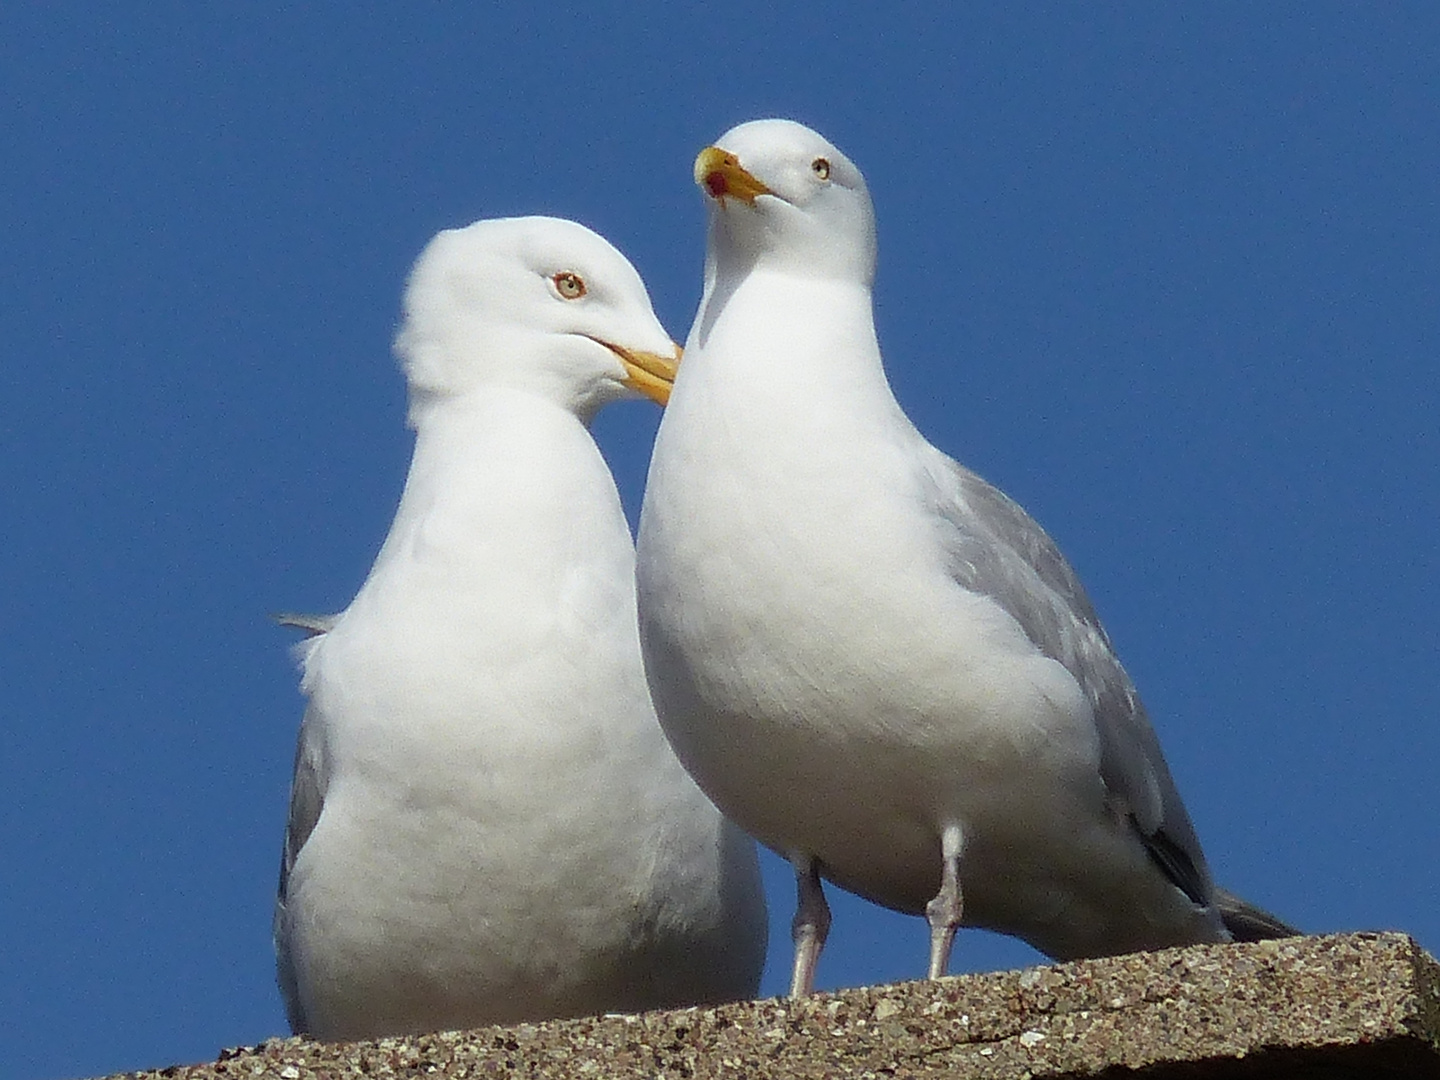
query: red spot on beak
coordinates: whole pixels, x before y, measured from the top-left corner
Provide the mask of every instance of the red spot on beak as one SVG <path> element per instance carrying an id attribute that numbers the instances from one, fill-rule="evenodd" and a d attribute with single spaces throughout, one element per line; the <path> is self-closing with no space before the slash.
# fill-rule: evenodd
<path id="1" fill-rule="evenodd" d="M 705 176 L 705 185 L 712 197 L 718 199 L 728 193 L 728 186 L 724 173 L 718 170 L 713 170 Z"/>

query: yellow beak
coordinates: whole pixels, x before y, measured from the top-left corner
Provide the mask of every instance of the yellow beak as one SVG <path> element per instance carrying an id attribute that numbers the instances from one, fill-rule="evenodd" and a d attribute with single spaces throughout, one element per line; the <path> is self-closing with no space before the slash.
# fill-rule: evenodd
<path id="1" fill-rule="evenodd" d="M 624 384 L 663 406 L 667 404 L 683 350 L 678 344 L 674 346 L 674 357 L 670 358 L 654 353 L 630 349 L 608 342 L 602 343 L 620 358 L 628 376 Z"/>
<path id="2" fill-rule="evenodd" d="M 694 174 L 695 182 L 709 193 L 711 197 L 722 200 L 727 194 L 752 205 L 758 196 L 772 193 L 768 187 L 743 168 L 735 156 L 715 146 L 710 146 L 702 150 L 695 161 Z"/>

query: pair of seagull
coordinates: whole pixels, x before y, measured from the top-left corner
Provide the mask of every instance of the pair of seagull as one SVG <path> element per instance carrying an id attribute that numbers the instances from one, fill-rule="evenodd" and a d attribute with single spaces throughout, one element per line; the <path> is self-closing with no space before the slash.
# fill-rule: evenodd
<path id="1" fill-rule="evenodd" d="M 876 250 L 873 208 L 860 170 L 819 134 L 787 120 L 743 123 L 698 156 L 694 175 L 710 206 L 704 293 L 683 357 L 657 322 L 639 274 L 608 242 L 575 223 L 537 217 L 483 222 L 435 238 L 411 272 L 397 349 L 408 379 L 416 449 L 397 516 L 369 577 L 348 609 L 300 645 L 308 705 L 300 736 L 275 923 L 280 980 L 294 1030 L 338 1038 L 726 1000 L 755 994 L 765 951 L 765 916 L 753 843 L 718 812 L 791 861 L 798 885 L 792 994 L 809 993 L 830 920 L 821 879 L 929 922 L 929 977 L 942 976 L 961 923 L 1015 934 L 1057 959 L 1294 933 L 1276 918 L 1217 888 L 1141 703 L 1072 569 L 1042 529 L 1012 500 L 928 444 L 891 395 L 874 331 L 871 296 Z M 607 402 L 640 394 L 667 405 L 655 445 L 636 546 L 587 422 Z"/>

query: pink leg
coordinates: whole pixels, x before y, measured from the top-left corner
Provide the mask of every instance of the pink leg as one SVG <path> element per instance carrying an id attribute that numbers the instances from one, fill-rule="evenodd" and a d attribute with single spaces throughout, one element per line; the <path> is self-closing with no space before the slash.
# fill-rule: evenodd
<path id="1" fill-rule="evenodd" d="M 946 973 L 955 935 L 962 921 L 963 899 L 959 881 L 958 862 L 963 844 L 962 832 L 957 825 L 946 826 L 942 836 L 942 881 L 940 891 L 926 906 L 926 915 L 930 930 L 930 946 L 928 979 L 942 978 Z"/>
<path id="2" fill-rule="evenodd" d="M 790 991 L 791 998 L 808 996 L 813 991 L 815 970 L 831 924 L 831 914 L 825 898 L 816 860 L 810 856 L 792 856 L 791 862 L 796 874 L 797 892 L 797 909 L 792 924 L 792 939 L 794 943 L 794 962 Z"/>

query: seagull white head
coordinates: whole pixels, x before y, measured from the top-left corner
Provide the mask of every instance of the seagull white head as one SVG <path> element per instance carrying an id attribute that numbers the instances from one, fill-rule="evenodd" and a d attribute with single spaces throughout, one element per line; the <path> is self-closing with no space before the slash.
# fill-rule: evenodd
<path id="1" fill-rule="evenodd" d="M 809 276 L 855 280 L 868 286 L 873 280 L 876 255 L 876 237 L 873 207 L 862 173 L 842 152 L 813 130 L 791 120 L 770 119 L 747 122 L 731 129 L 697 156 L 693 175 L 710 203 L 711 251 L 720 264 L 719 273 L 762 264 Z"/>
<path id="2" fill-rule="evenodd" d="M 404 299 L 404 321 L 394 344 L 411 388 L 411 425 L 417 424 L 430 404 L 460 397 L 486 386 L 511 386 L 547 397 L 586 420 L 603 404 L 639 393 L 666 404 L 680 352 L 657 320 L 641 277 L 624 256 L 601 236 L 575 222 L 543 216 L 480 221 L 464 228 L 442 231 L 426 246 L 411 272 Z"/>

